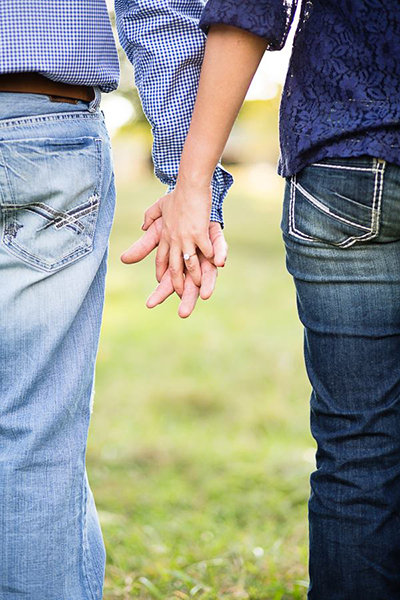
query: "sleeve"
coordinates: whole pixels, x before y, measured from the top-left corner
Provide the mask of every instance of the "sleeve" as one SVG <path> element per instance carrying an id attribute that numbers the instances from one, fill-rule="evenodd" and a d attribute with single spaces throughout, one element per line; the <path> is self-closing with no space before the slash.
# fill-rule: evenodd
<path id="1" fill-rule="evenodd" d="M 203 0 L 115 0 L 117 30 L 121 44 L 134 68 L 135 79 L 144 112 L 152 128 L 153 140 L 152 156 L 156 176 L 172 190 L 176 184 L 181 154 L 188 130 L 195 101 L 204 52 L 206 36 L 199 27 L 199 20 L 204 7 Z M 212 179 L 212 206 L 210 220 L 220 222 L 223 227 L 222 207 L 224 198 L 233 182 L 232 176 L 218 163 Z"/>
<path id="2" fill-rule="evenodd" d="M 203 12 L 200 22 L 201 29 L 206 33 L 211 25 L 222 24 L 234 26 L 248 31 L 266 39 L 268 43 L 267 50 L 278 50 L 282 49 L 286 41 L 296 10 L 297 0 L 208 0 Z"/>

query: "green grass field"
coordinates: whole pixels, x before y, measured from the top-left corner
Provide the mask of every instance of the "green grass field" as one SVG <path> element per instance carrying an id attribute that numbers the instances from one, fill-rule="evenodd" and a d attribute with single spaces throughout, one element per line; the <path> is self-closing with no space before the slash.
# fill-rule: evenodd
<path id="1" fill-rule="evenodd" d="M 119 255 L 138 236 L 143 210 L 161 194 L 163 189 L 155 180 L 143 177 L 138 181 L 121 180 L 115 221 L 111 240 L 106 303 L 96 376 L 96 393 L 87 456 L 88 472 L 101 520 L 108 558 L 104 599 L 233 599 L 274 600 L 307 598 L 307 505 L 310 472 L 314 467 L 314 442 L 309 432 L 309 387 L 302 356 L 303 335 L 296 311 L 294 284 L 285 267 L 284 249 L 279 227 L 283 185 L 279 177 L 253 170 L 237 171 L 237 182 L 225 203 L 226 235 L 230 248 L 229 261 L 219 277 L 215 294 L 209 301 L 199 303 L 195 313 L 187 320 L 177 318 L 177 297 L 150 311 L 143 305 L 154 285 L 153 256 L 137 266 L 120 264 Z"/>

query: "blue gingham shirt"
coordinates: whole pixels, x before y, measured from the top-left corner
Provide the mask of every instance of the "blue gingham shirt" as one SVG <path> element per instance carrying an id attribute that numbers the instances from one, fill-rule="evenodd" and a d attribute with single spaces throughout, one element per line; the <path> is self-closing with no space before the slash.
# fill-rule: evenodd
<path id="1" fill-rule="evenodd" d="M 135 79 L 145 114 L 151 125 L 154 139 L 152 154 L 156 176 L 171 189 L 175 186 L 181 153 L 190 123 L 203 56 L 206 37 L 198 25 L 204 5 L 203 0 L 115 0 L 117 27 L 121 44 L 134 67 Z M 55 81 L 99 87 L 104 93 L 117 89 L 119 79 L 118 57 L 105 0 L 1 0 L 0 33 L 0 73 L 32 71 L 38 72 Z M 234 179 L 218 164 L 213 177 L 211 220 L 223 223 L 222 202 Z"/>

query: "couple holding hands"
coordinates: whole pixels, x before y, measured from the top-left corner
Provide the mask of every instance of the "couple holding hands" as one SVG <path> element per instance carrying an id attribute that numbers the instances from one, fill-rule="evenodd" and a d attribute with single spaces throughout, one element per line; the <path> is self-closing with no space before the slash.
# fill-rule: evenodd
<path id="1" fill-rule="evenodd" d="M 106 553 L 85 466 L 86 443 L 93 399 L 94 371 L 102 316 L 109 236 L 115 207 L 115 190 L 109 138 L 100 106 L 101 94 L 118 88 L 118 59 L 105 0 L 3 0 L 0 24 L 0 203 L 2 223 L 0 250 L 0 593 L 1 600 L 101 600 Z M 310 477 L 309 520 L 309 600 L 399 600 L 400 590 L 400 116 L 400 4 L 374 0 L 302 0 L 280 111 L 280 157 L 277 171 L 286 179 L 281 225 L 287 266 L 296 286 L 298 313 L 304 328 L 304 358 L 312 389 L 310 401 L 311 431 L 317 443 L 316 468 Z M 227 248 L 223 233 L 222 203 L 233 179 L 218 162 L 263 53 L 282 49 L 293 21 L 297 0 L 115 0 L 117 31 L 122 46 L 133 65 L 143 109 L 152 127 L 154 172 L 170 191 L 146 210 L 142 237 L 121 255 L 123 263 L 134 264 L 156 249 L 157 286 L 146 303 L 153 308 L 175 292 L 180 296 L 179 316 L 188 317 L 198 301 L 213 294 L 218 270 L 226 264 Z"/>

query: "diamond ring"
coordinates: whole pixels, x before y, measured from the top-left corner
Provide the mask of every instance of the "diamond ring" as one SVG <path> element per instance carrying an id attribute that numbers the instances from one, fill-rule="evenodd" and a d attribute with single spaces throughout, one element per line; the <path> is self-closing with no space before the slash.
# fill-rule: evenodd
<path id="1" fill-rule="evenodd" d="M 183 255 L 183 259 L 186 260 L 190 259 L 192 256 L 196 255 L 196 252 L 190 255 L 189 253 L 184 253 Z"/>

